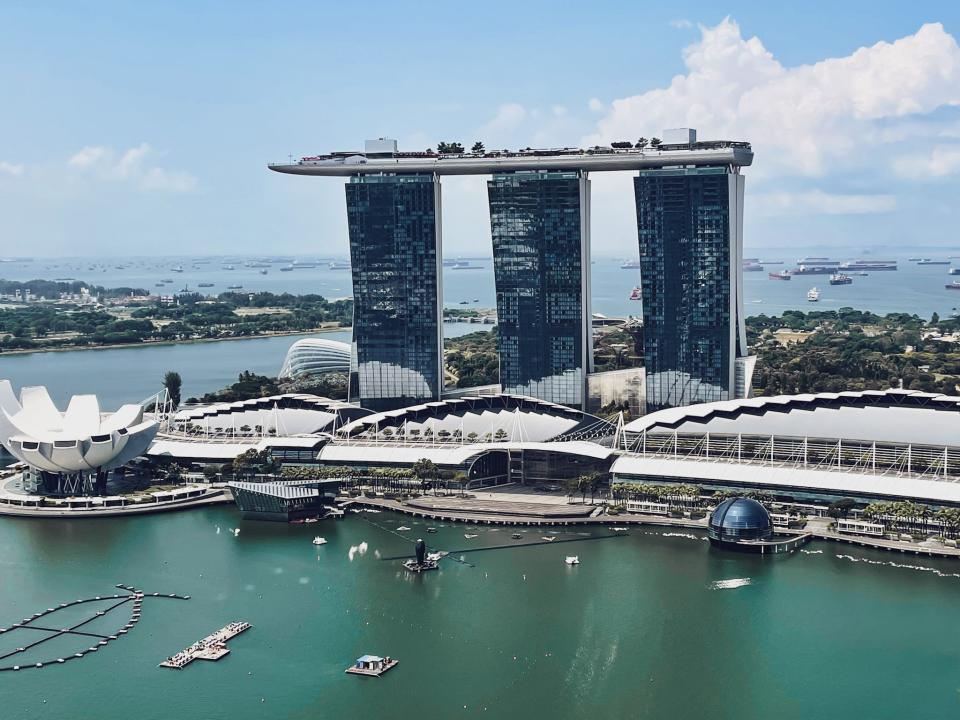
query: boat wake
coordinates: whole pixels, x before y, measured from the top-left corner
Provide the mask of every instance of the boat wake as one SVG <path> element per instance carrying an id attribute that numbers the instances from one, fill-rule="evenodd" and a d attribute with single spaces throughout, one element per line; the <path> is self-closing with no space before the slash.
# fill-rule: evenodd
<path id="1" fill-rule="evenodd" d="M 365 541 L 358 544 L 360 545 L 351 546 L 348 552 L 348 559 L 352 562 L 357 555 L 361 556 L 365 555 L 368 549 L 368 545 Z"/>
<path id="2" fill-rule="evenodd" d="M 680 537 L 682 538 L 700 541 L 708 541 L 708 537 L 699 536 L 692 534 L 688 533 L 668 532 L 663 533 L 650 533 L 648 534 L 659 535 L 663 537 Z"/>
<path id="3" fill-rule="evenodd" d="M 836 554 L 837 559 L 845 559 L 855 563 L 863 563 L 871 565 L 879 565 L 903 569 L 907 569 L 924 572 L 928 572 L 938 577 L 949 578 L 956 578 L 960 579 L 960 573 L 946 573 L 932 567 L 917 565 L 906 563 L 899 563 L 891 561 L 883 561 L 871 560 L 867 558 L 860 558 L 844 554 Z"/>
<path id="4" fill-rule="evenodd" d="M 712 590 L 733 589 L 751 585 L 751 578 L 733 578 L 735 579 L 720 580 L 714 581 L 707 586 Z"/>
<path id="5" fill-rule="evenodd" d="M 801 547 L 800 552 L 804 554 L 823 554 L 823 550 L 812 550 L 802 549 Z"/>

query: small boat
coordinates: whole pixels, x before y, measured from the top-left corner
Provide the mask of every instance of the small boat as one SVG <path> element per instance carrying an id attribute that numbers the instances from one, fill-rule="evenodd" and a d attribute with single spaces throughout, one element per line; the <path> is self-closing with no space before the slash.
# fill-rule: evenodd
<path id="1" fill-rule="evenodd" d="M 479 536 L 476 534 L 468 534 L 470 533 L 466 534 L 463 536 L 467 539 L 473 539 Z"/>
<path id="2" fill-rule="evenodd" d="M 950 284 L 946 284 L 945 287 L 948 289 L 956 290 L 960 290 L 960 281 L 954 281 Z"/>
<path id="3" fill-rule="evenodd" d="M 268 270 L 266 269 L 262 269 L 259 271 L 261 275 L 266 275 L 268 274 Z"/>
<path id="4" fill-rule="evenodd" d="M 626 527 L 616 526 L 610 529 L 614 530 L 612 531 L 619 532 L 624 532 L 628 530 L 628 528 Z"/>
<path id="5" fill-rule="evenodd" d="M 397 531 L 404 532 L 402 531 L 407 531 L 411 530 L 411 528 L 406 526 L 399 526 L 397 529 Z"/>
<path id="6" fill-rule="evenodd" d="M 768 273 L 768 278 L 775 280 L 784 280 L 788 281 L 792 279 L 792 274 L 787 270 L 782 270 L 775 273 Z"/>
<path id="7" fill-rule="evenodd" d="M 322 545 L 327 544 L 328 541 L 324 538 L 319 536 L 317 536 L 313 539 L 312 544 L 317 545 Z"/>
<path id="8" fill-rule="evenodd" d="M 566 565 L 578 565 L 580 562 L 578 556 L 566 556 L 565 561 Z"/>
<path id="9" fill-rule="evenodd" d="M 434 533 L 438 532 L 437 528 L 433 528 L 429 527 L 425 530 L 429 533 Z"/>
<path id="10" fill-rule="evenodd" d="M 838 273 L 830 276 L 829 281 L 830 285 L 847 285 L 852 284 L 853 280 L 850 276 L 842 273 Z"/>
<path id="11" fill-rule="evenodd" d="M 630 295 L 629 295 L 628 299 L 633 301 L 637 301 L 642 299 L 642 291 L 640 287 L 634 287 L 631 291 Z"/>
<path id="12" fill-rule="evenodd" d="M 237 537 L 239 535 L 240 531 L 239 527 L 234 529 L 232 529 L 232 530 L 234 537 Z"/>
<path id="13" fill-rule="evenodd" d="M 304 524 L 310 524 L 319 522 L 319 518 L 315 517 L 311 517 L 313 518 L 305 518 L 303 521 Z"/>
<path id="14" fill-rule="evenodd" d="M 555 541 L 557 539 L 556 536 L 541 536 L 541 540 L 549 542 Z"/>
<path id="15" fill-rule="evenodd" d="M 437 562 L 449 553 L 442 551 L 426 553 L 426 560 L 429 562 Z"/>
<path id="16" fill-rule="evenodd" d="M 228 289 L 233 290 L 237 290 L 242 289 L 243 286 L 241 285 L 232 285 L 228 286 Z"/>
<path id="17" fill-rule="evenodd" d="M 816 287 L 812 287 L 808 292 L 806 297 L 809 302 L 819 302 L 820 292 Z"/>
<path id="18" fill-rule="evenodd" d="M 294 266 L 290 265 L 288 265 L 280 268 L 281 273 L 282 272 L 290 272 L 294 270 Z"/>
<path id="19" fill-rule="evenodd" d="M 213 287 L 215 283 L 204 282 L 206 283 L 200 283 L 199 282 L 198 287 L 206 288 Z"/>
<path id="20" fill-rule="evenodd" d="M 519 533 L 513 533 L 511 536 L 512 539 L 522 539 L 523 536 Z"/>
<path id="21" fill-rule="evenodd" d="M 952 267 L 948 270 L 948 275 L 960 275 L 960 268 L 956 268 Z"/>

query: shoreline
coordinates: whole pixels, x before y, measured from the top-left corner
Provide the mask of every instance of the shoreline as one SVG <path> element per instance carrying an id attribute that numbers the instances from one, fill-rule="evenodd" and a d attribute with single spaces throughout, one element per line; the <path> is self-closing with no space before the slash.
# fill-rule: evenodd
<path id="1" fill-rule="evenodd" d="M 528 526 L 583 525 L 615 526 L 620 525 L 659 526 L 707 531 L 707 519 L 695 520 L 654 515 L 628 514 L 609 515 L 601 514 L 578 518 L 572 517 L 522 516 L 516 515 L 506 516 L 441 509 L 430 509 L 410 507 L 397 501 L 362 497 L 353 499 L 344 506 L 358 505 L 397 512 L 415 517 L 443 522 L 460 522 L 468 525 L 473 524 Z M 779 531 L 783 535 L 797 536 L 807 534 L 814 540 L 850 544 L 872 549 L 952 560 L 960 559 L 960 549 L 920 547 L 899 541 L 871 538 L 814 529 Z"/>
<path id="2" fill-rule="evenodd" d="M 247 340 L 304 335 L 310 335 L 329 332 L 352 331 L 352 326 L 344 327 L 325 327 L 300 331 L 286 331 L 252 335 L 223 337 L 219 338 L 199 338 L 184 340 L 147 341 L 138 343 L 127 343 L 100 345 L 68 346 L 61 346 L 45 348 L 17 349 L 0 352 L 0 359 L 7 356 L 78 351 L 90 351 L 124 349 L 132 349 L 148 347 L 183 345 Z"/>

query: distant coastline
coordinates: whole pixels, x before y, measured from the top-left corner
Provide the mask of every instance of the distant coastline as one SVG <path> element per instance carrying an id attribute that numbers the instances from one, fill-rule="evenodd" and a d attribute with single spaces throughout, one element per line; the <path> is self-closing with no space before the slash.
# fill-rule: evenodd
<path id="1" fill-rule="evenodd" d="M 9 350 L 0 352 L 0 359 L 7 356 L 78 351 L 88 351 L 136 348 L 207 343 L 259 339 L 276 337 L 308 335 L 331 332 L 352 331 L 352 326 L 344 327 L 323 327 L 299 331 L 286 331 L 259 333 L 248 335 L 213 338 L 195 338 L 180 340 L 163 340 L 153 341 L 149 340 L 135 343 L 122 343 L 98 345 L 57 346 L 44 348 L 32 348 Z"/>

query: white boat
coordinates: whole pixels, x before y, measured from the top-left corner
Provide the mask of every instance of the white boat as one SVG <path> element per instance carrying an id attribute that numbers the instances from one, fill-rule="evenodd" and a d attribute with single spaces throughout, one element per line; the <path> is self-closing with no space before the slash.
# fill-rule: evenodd
<path id="1" fill-rule="evenodd" d="M 566 565 L 576 565 L 580 563 L 578 556 L 566 556 L 565 561 Z"/>
<path id="2" fill-rule="evenodd" d="M 463 536 L 467 539 L 472 539 L 478 537 L 478 535 L 476 534 L 466 534 Z"/>
<path id="3" fill-rule="evenodd" d="M 820 292 L 815 286 L 808 291 L 807 296 L 807 300 L 810 302 L 818 302 L 820 296 Z"/>
<path id="4" fill-rule="evenodd" d="M 233 534 L 235 537 L 239 535 L 240 529 L 238 528 L 234 528 L 236 529 L 232 529 Z"/>
<path id="5" fill-rule="evenodd" d="M 314 545 L 323 545 L 327 543 L 328 542 L 325 538 L 318 536 L 316 536 L 312 541 Z"/>
<path id="6" fill-rule="evenodd" d="M 543 536 L 542 535 L 541 540 L 549 542 L 556 540 L 556 536 Z"/>
<path id="7" fill-rule="evenodd" d="M 629 528 L 625 527 L 616 526 L 611 529 L 614 531 L 619 532 L 623 532 L 629 530 L 627 529 Z"/>
<path id="8" fill-rule="evenodd" d="M 397 531 L 402 532 L 411 530 L 411 528 L 403 525 L 397 528 Z"/>

